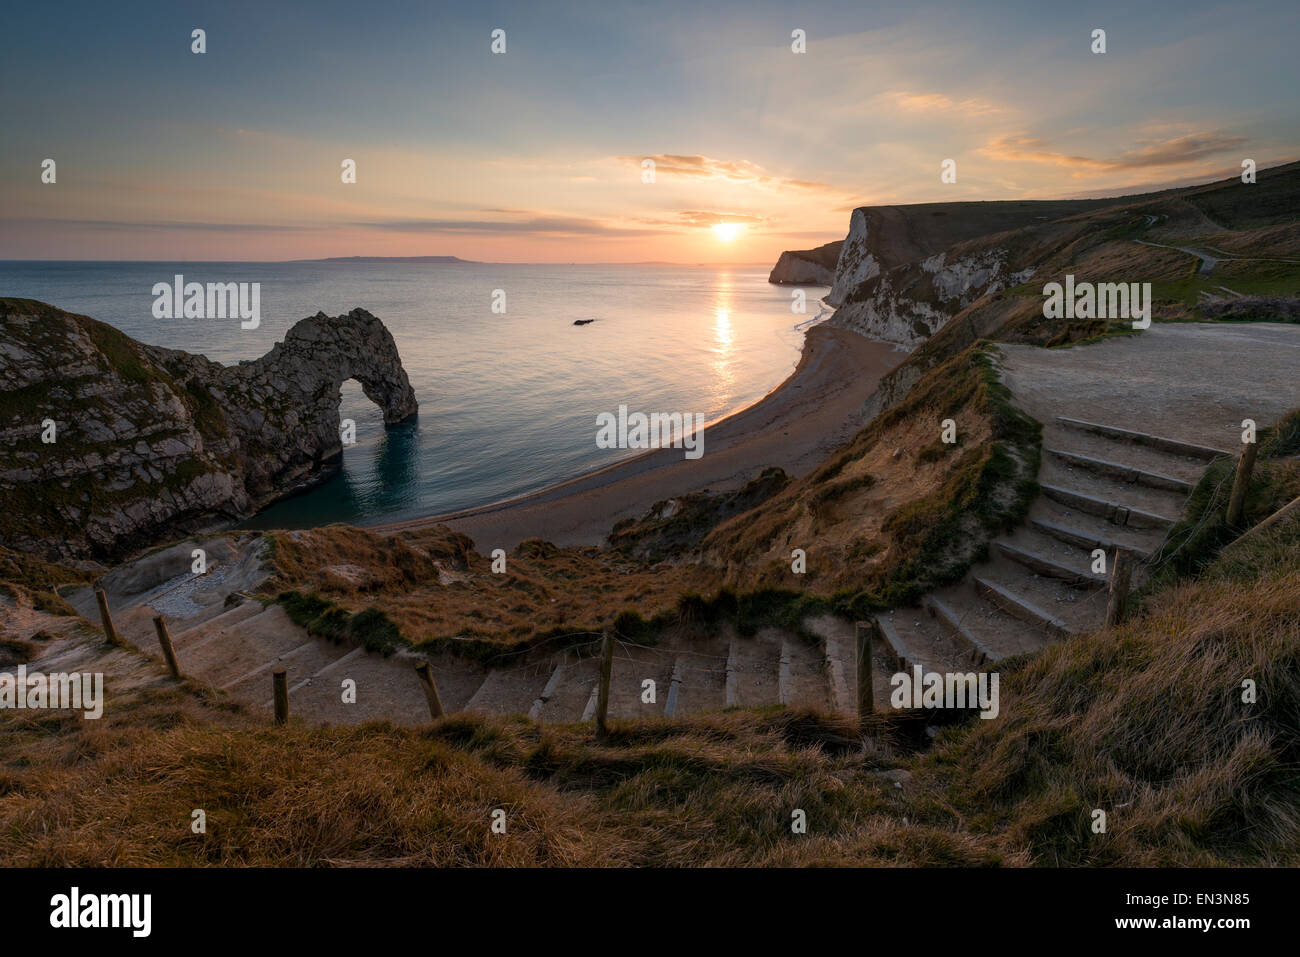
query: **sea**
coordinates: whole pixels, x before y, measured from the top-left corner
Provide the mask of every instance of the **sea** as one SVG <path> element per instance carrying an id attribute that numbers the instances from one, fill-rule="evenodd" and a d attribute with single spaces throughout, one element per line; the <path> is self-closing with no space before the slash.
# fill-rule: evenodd
<path id="1" fill-rule="evenodd" d="M 638 454 L 640 450 L 597 447 L 597 415 L 628 411 L 698 414 L 710 423 L 757 402 L 787 378 L 798 362 L 805 330 L 830 315 L 820 299 L 828 289 L 807 287 L 805 312 L 796 312 L 792 288 L 767 283 L 767 266 L 593 265 L 353 262 L 255 263 L 0 261 L 0 296 L 32 298 L 109 323 L 142 342 L 199 353 L 227 365 L 266 354 L 296 321 L 321 311 L 334 316 L 359 306 L 381 318 L 393 335 L 420 405 L 417 419 L 386 428 L 380 412 L 352 380 L 341 387 L 341 417 L 355 422 L 356 443 L 345 447 L 340 472 L 309 491 L 280 501 L 246 522 L 247 527 L 303 528 L 336 521 L 367 525 L 425 516 L 510 499 Z M 260 283 L 260 324 L 245 330 L 238 319 L 155 318 L 153 287 L 180 274 L 186 282 Z"/>

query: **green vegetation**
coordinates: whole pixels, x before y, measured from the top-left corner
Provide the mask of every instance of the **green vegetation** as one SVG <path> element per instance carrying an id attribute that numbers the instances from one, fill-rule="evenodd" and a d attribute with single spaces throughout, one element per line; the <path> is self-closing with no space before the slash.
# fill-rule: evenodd
<path id="1" fill-rule="evenodd" d="M 988 417 L 992 427 L 989 441 L 962 452 L 938 490 L 910 501 L 887 516 L 882 529 L 891 536 L 891 554 L 899 557 L 880 565 L 870 577 L 870 586 L 854 593 L 837 595 L 838 603 L 852 616 L 912 602 L 934 587 L 959 579 L 983 552 L 988 538 L 1021 522 L 1038 490 L 1036 481 L 1041 447 L 1041 426 L 1011 404 L 1009 391 L 1001 384 L 994 365 L 995 347 L 981 342 L 933 370 L 909 394 L 907 400 L 880 416 L 871 426 L 883 429 L 925 410 L 971 411 Z"/>
<path id="2" fill-rule="evenodd" d="M 108 362 L 112 371 L 125 381 L 137 385 L 144 385 L 167 376 L 151 363 L 147 366 L 139 354 L 137 344 L 126 334 L 102 322 L 80 317 L 82 328 Z"/>
<path id="3" fill-rule="evenodd" d="M 1151 593 L 1193 577 L 1216 560 L 1222 548 L 1242 533 L 1300 495 L 1300 409 L 1296 409 L 1270 428 L 1259 431 L 1257 461 L 1245 499 L 1242 529 L 1227 526 L 1226 514 L 1237 463 L 1237 458 L 1221 458 L 1210 464 L 1188 498 L 1181 520 L 1174 526 L 1152 564 L 1150 577 L 1143 592 Z"/>
<path id="4" fill-rule="evenodd" d="M 333 642 L 363 647 L 368 651 L 389 655 L 407 644 L 396 625 L 379 609 L 369 608 L 353 614 L 318 595 L 287 591 L 281 593 L 277 599 L 293 622 L 303 628 L 311 635 L 325 638 Z"/>

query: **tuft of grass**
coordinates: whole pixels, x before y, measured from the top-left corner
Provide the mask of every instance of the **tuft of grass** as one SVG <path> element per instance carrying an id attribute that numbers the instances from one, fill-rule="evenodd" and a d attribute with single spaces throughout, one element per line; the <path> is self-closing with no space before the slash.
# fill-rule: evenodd
<path id="1" fill-rule="evenodd" d="M 277 601 L 281 604 L 292 621 L 314 636 L 326 638 L 332 642 L 364 647 L 368 651 L 389 655 L 408 644 L 397 627 L 382 610 L 371 607 L 353 614 L 315 594 L 304 594 L 293 591 L 286 591 L 279 594 Z"/>
<path id="2" fill-rule="evenodd" d="M 1152 563 L 1149 578 L 1141 593 L 1147 594 L 1179 581 L 1194 577 L 1216 559 L 1222 549 L 1242 533 L 1300 495 L 1300 414 L 1297 408 L 1271 427 L 1261 430 L 1257 437 L 1259 443 L 1256 464 L 1244 503 L 1243 526 L 1239 528 L 1228 527 L 1226 515 L 1237 463 L 1237 458 L 1221 457 L 1210 464 L 1188 498 L 1180 521 L 1172 528 Z"/>

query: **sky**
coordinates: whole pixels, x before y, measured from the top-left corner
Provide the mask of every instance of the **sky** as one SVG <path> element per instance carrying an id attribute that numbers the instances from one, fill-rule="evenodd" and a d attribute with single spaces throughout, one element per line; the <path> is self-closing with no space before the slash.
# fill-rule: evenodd
<path id="1" fill-rule="evenodd" d="M 0 259 L 280 260 L 337 256 L 453 255 L 474 260 L 522 262 L 774 262 L 779 253 L 843 238 L 855 206 L 945 201 L 1104 196 L 1231 177 L 1249 157 L 1261 168 L 1300 158 L 1299 3 L 978 3 L 622 2 L 428 3 L 366 2 L 44 3 L 8 6 L 0 42 Z M 1106 53 L 1092 53 L 1094 29 L 1105 29 Z M 194 29 L 205 30 L 206 53 L 192 53 Z M 941 182 L 941 163 L 955 161 L 956 182 Z M 44 160 L 55 160 L 55 183 L 41 182 Z M 342 182 L 342 163 L 355 161 L 356 183 Z M 504 30 L 505 52 L 492 52 L 492 31 Z M 806 53 L 792 50 L 796 29 L 806 37 Z"/>

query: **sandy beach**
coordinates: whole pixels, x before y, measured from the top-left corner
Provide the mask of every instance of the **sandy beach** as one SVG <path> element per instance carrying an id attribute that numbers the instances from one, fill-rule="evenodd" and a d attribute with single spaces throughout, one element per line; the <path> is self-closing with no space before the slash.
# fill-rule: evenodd
<path id="1" fill-rule="evenodd" d="M 789 378 L 761 401 L 705 428 L 705 455 L 695 460 L 685 459 L 681 449 L 655 450 L 509 501 L 413 520 L 370 527 L 372 531 L 388 533 L 442 523 L 471 537 L 480 552 L 499 547 L 509 550 L 525 539 L 538 538 L 563 546 L 601 544 L 616 521 L 643 515 L 655 502 L 692 492 L 736 489 L 766 467 L 776 465 L 795 477 L 806 474 L 864 425 L 860 411 L 881 377 L 907 356 L 903 352 L 850 331 L 820 325 L 808 330 L 799 364 Z"/>

